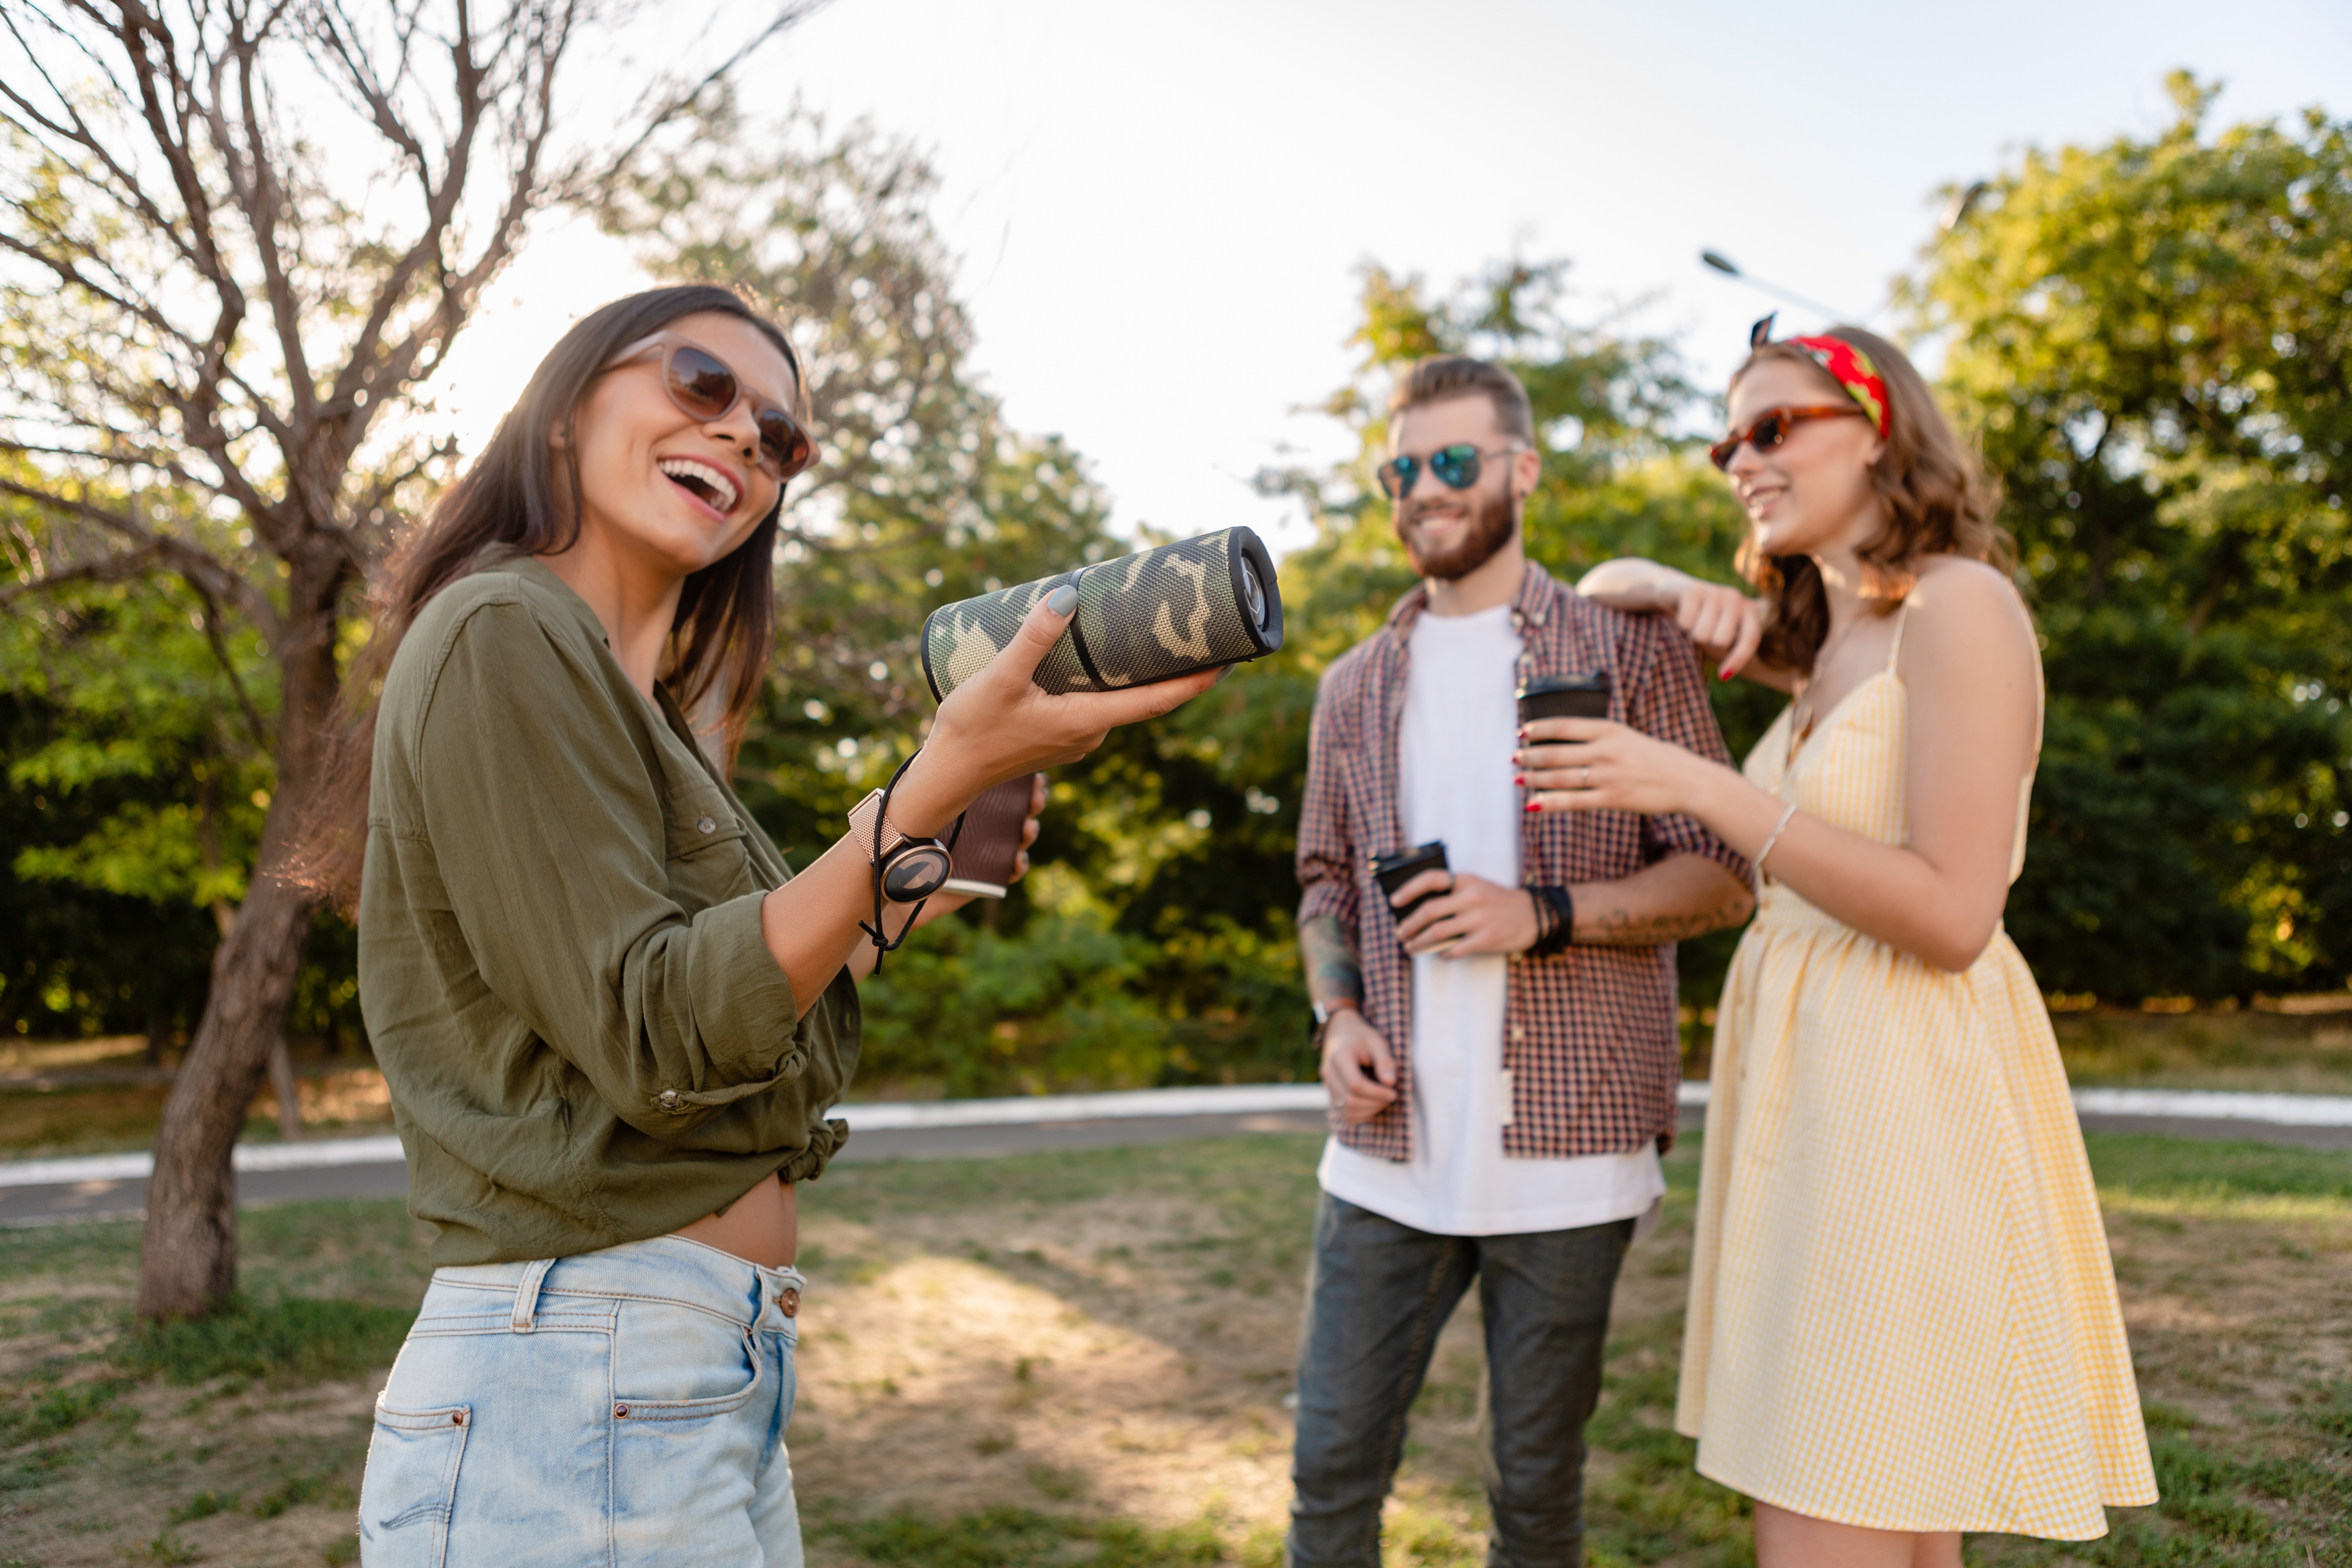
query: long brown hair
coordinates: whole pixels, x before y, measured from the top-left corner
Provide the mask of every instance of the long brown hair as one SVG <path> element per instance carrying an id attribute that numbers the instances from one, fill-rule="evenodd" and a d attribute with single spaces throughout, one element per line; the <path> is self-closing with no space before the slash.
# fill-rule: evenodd
<path id="1" fill-rule="evenodd" d="M 1859 327 L 1837 326 L 1822 334 L 1841 339 L 1868 356 L 1886 385 L 1889 408 L 1884 451 L 1870 471 L 1885 522 L 1883 531 L 1858 552 L 1881 614 L 1891 613 L 1908 590 L 1920 557 L 1948 552 L 1988 563 L 2008 574 L 2015 564 L 2013 541 L 1994 520 L 1999 502 L 1997 488 L 1986 478 L 1974 453 L 1954 431 L 1919 372 L 1895 344 Z M 1765 555 L 1749 537 L 1740 547 L 1737 565 L 1765 598 L 1765 621 L 1759 656 L 1769 664 L 1808 675 L 1830 628 L 1829 601 L 1818 567 L 1807 554 Z M 1732 385 L 1757 365 L 1774 360 L 1798 363 L 1843 397 L 1843 390 L 1794 342 L 1777 342 L 1759 345 L 1733 375 Z"/>
<path id="2" fill-rule="evenodd" d="M 808 398 L 801 361 L 785 331 L 723 287 L 688 284 L 644 291 L 608 303 L 576 322 L 542 359 L 515 405 L 502 417 L 483 451 L 443 496 L 426 522 L 401 542 L 385 563 L 373 595 L 373 636 L 346 681 L 348 725 L 333 741 L 320 798 L 300 830 L 293 873 L 299 882 L 350 911 L 356 905 L 363 850 L 375 711 L 383 675 L 416 616 L 438 593 L 468 574 L 521 556 L 561 552 L 577 541 L 581 519 L 566 498 L 581 493 L 575 418 L 589 386 L 619 351 L 687 315 L 719 312 L 751 323 L 776 345 L 793 373 L 796 417 L 808 421 Z M 728 756 L 739 744 L 761 689 L 775 632 L 773 560 L 782 503 L 781 489 L 776 505 L 733 552 L 684 580 L 660 679 L 689 714 L 715 694 L 724 694 L 721 733 Z M 559 477 L 554 459 L 558 435 L 566 469 Z"/>

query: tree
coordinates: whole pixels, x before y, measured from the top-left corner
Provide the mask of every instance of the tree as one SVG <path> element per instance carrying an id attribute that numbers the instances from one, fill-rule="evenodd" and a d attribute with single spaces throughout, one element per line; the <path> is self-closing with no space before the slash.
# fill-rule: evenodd
<path id="1" fill-rule="evenodd" d="M 0 447 L 30 467 L 0 476 L 0 492 L 32 503 L 41 521 L 15 522 L 19 574 L 4 597 L 158 575 L 176 576 L 212 622 L 248 627 L 267 651 L 277 704 L 265 720 L 271 783 L 247 891 L 215 956 L 207 1001 L 159 1133 L 138 1305 L 148 1317 L 204 1313 L 227 1298 L 236 1279 L 230 1150 L 280 1027 L 314 903 L 286 874 L 295 830 L 318 793 L 362 577 L 450 455 L 414 404 L 539 208 L 591 194 L 614 164 L 809 3 L 762 12 L 745 44 L 729 45 L 706 29 L 688 46 L 716 72 L 652 72 L 643 99 L 587 140 L 559 135 L 558 79 L 586 37 L 619 38 L 639 16 L 676 30 L 668 11 L 583 0 L 404 0 L 359 12 L 336 0 L 212 5 L 161 0 L 0 0 L 8 58 L 0 73 L 6 200 L 0 224 L 0 344 L 13 388 L 0 413 Z"/>
<path id="2" fill-rule="evenodd" d="M 2216 89 L 2179 72 L 2169 81 L 2179 118 L 2156 138 L 2028 153 L 1931 256 L 1909 293 L 1919 328 L 1948 341 L 1943 386 L 2000 477 L 2046 648 L 2049 712 L 2025 873 L 2010 904 L 2010 926 L 2046 986 L 2131 998 L 2184 993 L 2204 997 L 2344 983 L 2352 961 L 2352 128 L 2313 109 L 2295 125 L 2248 124 L 2209 134 L 2203 121 Z"/>

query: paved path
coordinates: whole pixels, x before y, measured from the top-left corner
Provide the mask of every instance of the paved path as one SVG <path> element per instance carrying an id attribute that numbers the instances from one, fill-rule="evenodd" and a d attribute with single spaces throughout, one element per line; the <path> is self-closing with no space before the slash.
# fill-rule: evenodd
<path id="1" fill-rule="evenodd" d="M 971 1158 L 1247 1133 L 1320 1131 L 1324 1126 L 1322 1089 L 1312 1083 L 1166 1089 L 1122 1093 L 843 1106 L 856 1134 L 841 1157 L 853 1162 L 916 1158 Z M 2086 1129 L 2209 1139 L 2239 1139 L 2331 1149 L 2352 1149 L 2352 1097 L 2084 1089 L 2074 1091 L 2078 1115 Z M 236 1152 L 239 1204 L 398 1195 L 406 1190 L 406 1172 L 395 1137 L 239 1145 Z M 0 1227 L 141 1215 L 152 1157 L 141 1152 L 37 1161 L 0 1161 Z M 1695 1128 L 1704 1112 L 1707 1085 L 1685 1084 L 1682 1095 L 1684 1125 Z"/>

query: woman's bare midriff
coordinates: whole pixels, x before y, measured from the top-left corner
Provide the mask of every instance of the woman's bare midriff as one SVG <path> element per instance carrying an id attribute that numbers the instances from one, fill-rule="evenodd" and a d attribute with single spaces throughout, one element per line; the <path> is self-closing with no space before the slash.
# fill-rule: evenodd
<path id="1" fill-rule="evenodd" d="M 771 1178 L 757 1184 L 720 1214 L 712 1214 L 678 1229 L 675 1234 L 731 1254 L 761 1267 L 775 1268 L 792 1266 L 797 1256 L 797 1202 L 795 1186 Z"/>

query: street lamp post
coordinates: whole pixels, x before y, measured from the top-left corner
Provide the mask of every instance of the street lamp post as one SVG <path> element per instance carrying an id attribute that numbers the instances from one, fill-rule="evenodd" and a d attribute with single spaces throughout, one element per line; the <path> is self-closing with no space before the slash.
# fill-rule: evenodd
<path id="1" fill-rule="evenodd" d="M 1848 319 L 1843 312 L 1746 272 L 1735 263 L 1718 252 L 1710 249 L 1700 252 L 1701 262 L 1716 270 L 1781 300 L 1817 312 L 1832 321 Z"/>

